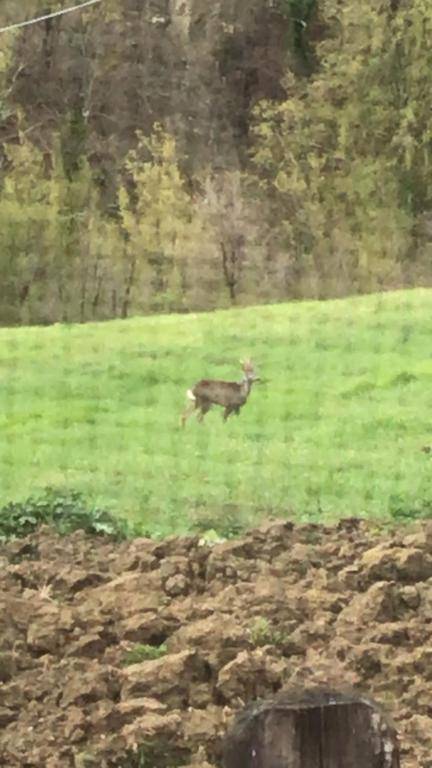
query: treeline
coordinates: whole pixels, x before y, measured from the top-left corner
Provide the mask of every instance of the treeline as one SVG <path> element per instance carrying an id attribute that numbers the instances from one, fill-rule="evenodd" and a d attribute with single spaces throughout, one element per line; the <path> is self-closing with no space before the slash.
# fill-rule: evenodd
<path id="1" fill-rule="evenodd" d="M 213 14 L 205 0 L 187 0 L 180 15 L 174 2 L 107 1 L 94 9 L 4 36 L 0 62 L 0 323 L 8 324 L 86 321 L 149 312 L 184 311 L 296 297 L 327 297 L 432 282 L 432 94 L 430 90 L 432 7 L 426 0 L 344 0 L 251 0 L 250 4 L 225 0 Z M 1 21 L 16 21 L 16 8 L 6 0 Z M 32 12 L 49 6 L 32 2 Z"/>

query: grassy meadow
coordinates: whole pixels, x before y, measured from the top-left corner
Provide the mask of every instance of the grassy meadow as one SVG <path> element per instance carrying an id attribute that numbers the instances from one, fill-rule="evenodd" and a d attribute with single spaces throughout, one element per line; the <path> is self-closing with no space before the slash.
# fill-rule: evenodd
<path id="1" fill-rule="evenodd" d="M 226 533 L 273 515 L 328 521 L 344 516 L 359 515 L 382 519 L 432 513 L 432 455 L 421 451 L 422 446 L 432 443 L 432 290 L 412 290 L 337 301 L 292 303 L 193 315 L 147 317 L 85 325 L 0 329 L 0 504 L 23 499 L 47 486 L 81 491 L 90 502 L 140 522 L 156 535 L 212 528 Z M 256 385 L 240 416 L 223 423 L 221 409 L 212 409 L 201 426 L 193 417 L 182 431 L 178 425 L 187 389 L 202 377 L 240 379 L 239 357 L 251 355 L 266 382 Z"/>

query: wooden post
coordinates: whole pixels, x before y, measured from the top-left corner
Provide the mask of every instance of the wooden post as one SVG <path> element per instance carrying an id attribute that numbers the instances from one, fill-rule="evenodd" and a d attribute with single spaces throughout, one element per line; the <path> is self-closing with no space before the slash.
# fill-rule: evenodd
<path id="1" fill-rule="evenodd" d="M 377 706 L 369 699 L 360 696 L 314 689 L 300 694 L 295 691 L 282 693 L 271 700 L 254 704 L 246 708 L 238 717 L 224 741 L 224 768 L 400 768 L 399 752 L 395 730 Z"/>

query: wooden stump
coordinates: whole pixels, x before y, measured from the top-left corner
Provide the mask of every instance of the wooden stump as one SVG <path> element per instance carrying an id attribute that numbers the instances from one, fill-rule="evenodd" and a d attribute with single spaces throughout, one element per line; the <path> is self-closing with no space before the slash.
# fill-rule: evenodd
<path id="1" fill-rule="evenodd" d="M 358 696 L 315 690 L 306 692 L 288 692 L 280 695 L 271 700 L 255 704 L 245 709 L 240 715 L 225 738 L 224 747 L 224 768 L 400 768 L 399 753 L 395 731 L 378 707 L 369 699 Z"/>

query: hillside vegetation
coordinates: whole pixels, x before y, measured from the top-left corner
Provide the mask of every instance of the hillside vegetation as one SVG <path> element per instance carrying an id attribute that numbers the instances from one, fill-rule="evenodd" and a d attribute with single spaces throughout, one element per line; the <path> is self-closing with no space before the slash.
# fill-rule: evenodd
<path id="1" fill-rule="evenodd" d="M 432 457 L 420 449 L 432 441 L 432 364 L 430 341 L 432 332 L 431 291 L 423 289 L 344 300 L 296 303 L 202 314 L 158 316 L 95 324 L 6 329 L 0 331 L 0 422 L 2 437 L 0 448 L 1 503 L 24 498 L 45 487 L 82 492 L 87 501 L 137 521 L 152 534 L 214 529 L 226 535 L 271 514 L 326 520 L 359 514 L 383 520 L 426 515 L 432 511 Z M 240 378 L 238 359 L 246 354 L 252 356 L 266 382 L 256 385 L 240 416 L 223 424 L 220 411 L 211 411 L 201 426 L 192 418 L 183 431 L 178 427 L 186 389 L 201 377 Z"/>
<path id="2" fill-rule="evenodd" d="M 432 4 L 423 0 L 225 0 L 214 4 L 204 0 L 107 0 L 86 9 L 2 35 L 0 67 L 0 324 L 23 325 L 102 320 L 152 312 L 193 311 L 301 298 L 325 298 L 432 284 L 432 92 L 430 88 Z M 2 0 L 0 25 L 59 8 L 54 0 Z"/>

